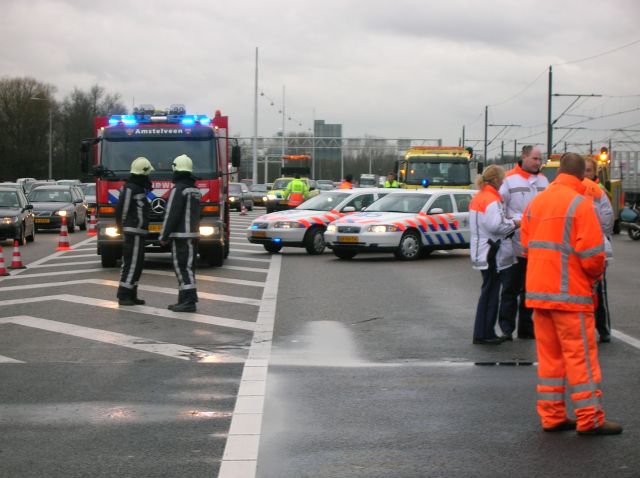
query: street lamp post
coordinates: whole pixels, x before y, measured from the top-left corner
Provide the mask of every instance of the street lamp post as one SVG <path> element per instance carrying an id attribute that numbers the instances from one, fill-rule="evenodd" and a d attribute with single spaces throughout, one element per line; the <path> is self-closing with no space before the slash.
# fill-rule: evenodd
<path id="1" fill-rule="evenodd" d="M 48 144 L 49 148 L 48 163 L 48 179 L 53 179 L 52 170 L 52 142 L 53 144 L 52 137 L 52 108 L 49 103 L 49 127 Z M 49 102 L 49 100 L 45 98 L 31 97 L 30 100 L 39 101 L 45 101 Z"/>

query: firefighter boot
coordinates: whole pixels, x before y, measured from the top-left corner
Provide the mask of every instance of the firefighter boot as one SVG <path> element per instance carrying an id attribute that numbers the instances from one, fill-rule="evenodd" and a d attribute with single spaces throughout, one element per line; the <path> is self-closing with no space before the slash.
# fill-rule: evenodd
<path id="1" fill-rule="evenodd" d="M 196 312 L 196 307 L 197 295 L 195 289 L 189 289 L 191 290 L 180 291 L 179 296 L 178 303 L 173 305 L 169 306 L 169 309 L 175 312 Z"/>
<path id="2" fill-rule="evenodd" d="M 139 299 L 137 295 L 138 289 L 138 288 L 136 285 L 133 290 L 132 297 L 132 299 L 136 306 L 137 305 L 145 305 L 145 300 L 141 299 Z"/>

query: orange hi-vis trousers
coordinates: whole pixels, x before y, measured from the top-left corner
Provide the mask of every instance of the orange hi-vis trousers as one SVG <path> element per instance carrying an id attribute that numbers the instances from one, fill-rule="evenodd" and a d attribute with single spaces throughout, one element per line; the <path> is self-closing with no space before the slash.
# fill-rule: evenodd
<path id="1" fill-rule="evenodd" d="M 593 312 L 552 310 L 535 308 L 534 313 L 534 326 L 538 359 L 537 411 L 541 419 L 543 428 L 551 428 L 567 420 L 565 397 L 566 386 L 568 386 L 577 421 L 577 430 L 581 431 L 595 428 L 604 423 L 604 413 L 601 403 L 601 372 L 598 360 Z"/>

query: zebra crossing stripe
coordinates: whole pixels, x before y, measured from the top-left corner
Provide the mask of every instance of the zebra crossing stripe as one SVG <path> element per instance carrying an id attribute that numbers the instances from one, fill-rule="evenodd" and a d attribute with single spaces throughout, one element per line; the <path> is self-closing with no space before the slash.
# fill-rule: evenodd
<path id="1" fill-rule="evenodd" d="M 120 285 L 118 281 L 99 279 L 84 279 L 82 280 L 76 280 L 57 282 L 53 282 L 16 286 L 10 286 L 1 288 L 0 290 L 5 291 L 25 290 L 39 288 L 45 288 L 63 286 L 69 286 L 81 284 L 92 284 L 112 287 L 116 288 Z M 202 292 L 198 291 L 198 295 L 200 299 L 228 302 L 254 306 L 259 307 L 261 301 L 256 299 L 219 294 Z M 175 295 L 177 289 L 146 285 L 139 285 L 139 290 Z"/>
<path id="2" fill-rule="evenodd" d="M 0 355 L 0 363 L 26 363 L 12 358 Z"/>
<path id="3" fill-rule="evenodd" d="M 106 308 L 160 317 L 200 323 L 237 329 L 251 331 L 256 331 L 256 323 L 245 321 L 194 313 L 185 313 L 175 312 L 164 309 L 147 306 L 132 306 L 124 308 L 120 308 L 117 301 L 112 301 L 74 295 L 64 294 L 54 295 L 29 298 L 28 303 L 53 301 L 57 300 L 62 301 L 90 306 Z M 0 301 L 0 307 L 12 305 L 25 305 L 25 300 L 22 298 Z"/>
<path id="4" fill-rule="evenodd" d="M 9 323 L 72 336 L 89 340 L 142 351 L 181 360 L 209 363 L 244 363 L 244 358 L 221 354 L 214 352 L 181 345 L 152 340 L 145 338 L 71 324 L 28 316 L 14 316 L 0 319 L 0 324 Z"/>

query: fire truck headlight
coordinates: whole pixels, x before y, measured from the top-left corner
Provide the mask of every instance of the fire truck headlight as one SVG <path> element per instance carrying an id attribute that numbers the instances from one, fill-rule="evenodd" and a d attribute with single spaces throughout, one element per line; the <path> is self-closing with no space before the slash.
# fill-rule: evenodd
<path id="1" fill-rule="evenodd" d="M 200 226 L 199 231 L 200 235 L 206 237 L 214 235 L 218 233 L 218 228 L 213 226 Z"/>
<path id="2" fill-rule="evenodd" d="M 117 228 L 115 227 L 109 227 L 105 228 L 105 234 L 109 237 L 115 238 L 116 237 L 120 236 L 120 235 Z"/>

